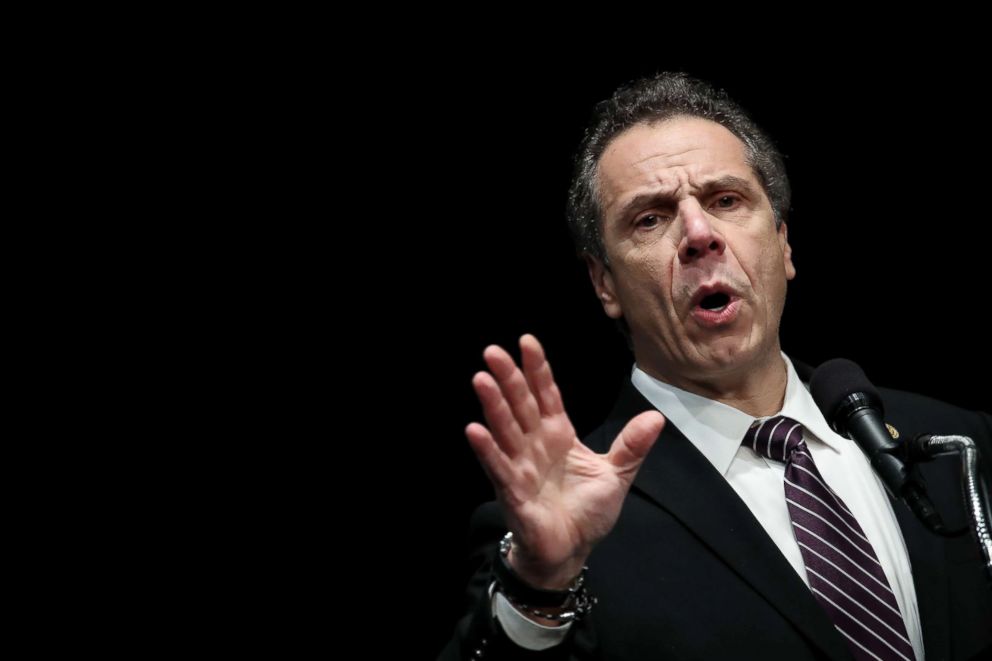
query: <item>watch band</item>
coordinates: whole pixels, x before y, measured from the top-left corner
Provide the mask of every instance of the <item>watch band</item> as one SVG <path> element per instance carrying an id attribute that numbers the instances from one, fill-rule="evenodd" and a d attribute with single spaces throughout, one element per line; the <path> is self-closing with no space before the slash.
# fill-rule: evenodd
<path id="1" fill-rule="evenodd" d="M 499 551 L 493 563 L 493 575 L 501 591 L 511 600 L 535 607 L 563 607 L 569 599 L 582 585 L 584 581 L 585 568 L 573 582 L 571 588 L 564 590 L 548 590 L 534 587 L 530 585 L 517 575 L 509 564 L 507 558 L 511 546 L 512 532 L 508 532 L 501 541 Z"/>

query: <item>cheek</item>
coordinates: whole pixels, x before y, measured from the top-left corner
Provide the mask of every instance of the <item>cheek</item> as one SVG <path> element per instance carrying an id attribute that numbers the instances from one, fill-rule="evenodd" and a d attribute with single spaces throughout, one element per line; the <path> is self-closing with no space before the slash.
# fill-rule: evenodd
<path id="1" fill-rule="evenodd" d="M 672 300 L 671 266 L 656 261 L 631 264 L 625 272 L 627 286 L 623 288 L 621 299 L 624 315 L 638 326 L 667 329 L 671 324 L 674 307 Z"/>
<path id="2" fill-rule="evenodd" d="M 661 255 L 649 255 L 629 261 L 624 268 L 626 282 L 630 283 L 629 289 L 640 293 L 653 292 L 657 293 L 670 284 L 672 264 L 663 253 Z"/>
<path id="3" fill-rule="evenodd" d="M 772 316 L 779 316 L 784 306 L 784 300 L 787 287 L 787 279 L 781 253 L 776 247 L 764 251 L 761 257 L 760 294 L 766 308 Z"/>
<path id="4" fill-rule="evenodd" d="M 765 242 L 756 251 L 755 261 L 751 262 L 757 265 L 757 270 L 761 277 L 760 279 L 765 286 L 769 286 L 778 280 L 784 278 L 784 271 L 783 260 L 781 252 L 776 244 Z"/>

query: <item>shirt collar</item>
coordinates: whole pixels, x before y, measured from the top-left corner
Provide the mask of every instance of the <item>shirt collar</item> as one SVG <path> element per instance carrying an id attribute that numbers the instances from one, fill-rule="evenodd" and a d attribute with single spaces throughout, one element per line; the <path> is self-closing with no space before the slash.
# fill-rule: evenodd
<path id="1" fill-rule="evenodd" d="M 758 419 L 731 406 L 694 394 L 653 378 L 634 364 L 631 376 L 632 383 L 647 400 L 666 416 L 722 475 L 726 474 L 750 425 Z M 833 451 L 839 451 L 844 439 L 831 430 L 806 387 L 799 378 L 790 360 L 784 353 L 780 353 L 787 367 L 786 391 L 782 409 L 775 415 L 784 415 L 801 423 L 807 432 L 803 437 L 809 442 L 821 442 Z"/>

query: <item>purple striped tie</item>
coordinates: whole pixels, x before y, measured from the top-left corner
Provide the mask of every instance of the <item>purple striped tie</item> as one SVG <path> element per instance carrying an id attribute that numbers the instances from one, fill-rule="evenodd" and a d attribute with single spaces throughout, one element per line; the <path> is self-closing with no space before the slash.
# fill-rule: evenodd
<path id="1" fill-rule="evenodd" d="M 915 657 L 898 604 L 869 541 L 851 512 L 843 502 L 826 484 L 816 467 L 803 438 L 803 427 L 796 421 L 784 416 L 778 416 L 755 422 L 746 435 L 742 443 L 764 457 L 786 464 L 784 489 L 795 537 L 799 545 L 812 592 L 848 644 L 856 659 L 913 661 Z"/>

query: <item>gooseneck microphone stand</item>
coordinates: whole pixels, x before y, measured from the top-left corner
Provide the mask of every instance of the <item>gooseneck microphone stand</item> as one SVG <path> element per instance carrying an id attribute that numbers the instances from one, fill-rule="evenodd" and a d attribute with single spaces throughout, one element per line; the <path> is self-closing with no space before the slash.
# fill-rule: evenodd
<path id="1" fill-rule="evenodd" d="M 816 369 L 810 380 L 811 395 L 833 429 L 839 434 L 855 441 L 866 455 L 873 469 L 893 496 L 902 499 L 929 530 L 944 537 L 956 537 L 964 534 L 969 527 L 980 548 L 988 580 L 992 581 L 992 517 L 987 486 L 979 469 L 979 452 L 973 440 L 966 436 L 925 434 L 897 443 L 898 434 L 884 423 L 884 406 L 880 394 L 857 364 L 847 359 L 837 358 L 825 362 Z M 916 465 L 950 453 L 961 456 L 961 485 L 969 526 L 955 531 L 948 531 L 916 471 L 910 470 Z"/>
<path id="2" fill-rule="evenodd" d="M 937 457 L 953 454 L 959 454 L 961 458 L 961 474 L 963 498 L 970 529 L 980 548 L 988 577 L 992 581 L 992 512 L 988 492 L 988 487 L 978 469 L 979 457 L 978 449 L 970 437 L 958 435 L 922 435 L 911 441 L 895 447 L 903 449 L 903 460 L 908 468 L 917 463 L 927 462 Z M 935 530 L 928 524 L 929 529 L 945 536 L 957 536 L 964 531 Z"/>

